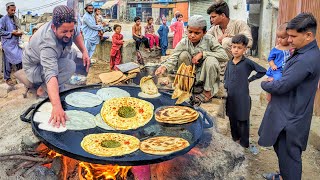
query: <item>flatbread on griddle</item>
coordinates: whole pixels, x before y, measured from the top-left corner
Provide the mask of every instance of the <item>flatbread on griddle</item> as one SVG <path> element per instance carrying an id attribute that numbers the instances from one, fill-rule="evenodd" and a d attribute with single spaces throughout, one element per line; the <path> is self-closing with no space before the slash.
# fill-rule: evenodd
<path id="1" fill-rule="evenodd" d="M 140 150 L 144 152 L 144 153 L 156 155 L 167 155 L 184 149 L 191 145 L 190 144 L 187 140 L 177 137 L 163 136 L 160 136 L 156 137 L 150 138 L 141 142 L 140 146 Z"/>
<path id="2" fill-rule="evenodd" d="M 95 118 L 95 122 L 97 126 L 103 129 L 108 130 L 115 130 L 115 129 L 106 124 L 100 114 L 100 113 L 96 115 Z"/>
<path id="3" fill-rule="evenodd" d="M 100 98 L 101 96 L 101 99 L 105 101 L 113 98 L 124 97 L 130 97 L 130 94 L 126 91 L 122 89 L 114 87 L 109 87 L 107 88 L 103 88 L 97 91 L 97 94 Z"/>
<path id="4" fill-rule="evenodd" d="M 121 156 L 132 153 L 139 149 L 140 141 L 139 139 L 133 136 L 124 134 L 116 133 L 103 133 L 101 134 L 91 134 L 84 137 L 81 143 L 81 147 L 87 152 L 91 154 L 93 154 L 97 156 L 108 157 L 117 156 Z M 102 146 L 103 142 L 107 141 L 111 142 L 113 144 L 117 143 L 118 145 L 119 146 L 111 147 L 106 147 Z"/>
<path id="5" fill-rule="evenodd" d="M 139 92 L 138 95 L 139 97 L 148 99 L 151 98 L 149 99 L 154 98 L 156 98 L 161 96 L 161 94 L 160 93 L 154 94 L 153 95 L 147 94 L 143 92 Z"/>
<path id="6" fill-rule="evenodd" d="M 51 112 L 36 112 L 33 117 L 33 121 L 39 123 L 48 123 L 49 120 L 51 116 Z"/>
<path id="7" fill-rule="evenodd" d="M 42 112 L 47 112 L 51 113 L 53 108 L 51 102 L 46 102 L 44 103 L 39 107 L 37 111 Z"/>
<path id="8" fill-rule="evenodd" d="M 159 122 L 173 124 L 180 124 L 189 123 L 194 121 L 198 119 L 199 115 L 199 113 L 191 108 L 183 106 L 165 106 L 157 109 L 155 113 L 155 119 Z"/>
<path id="9" fill-rule="evenodd" d="M 103 102 L 101 98 L 97 95 L 91 93 L 85 92 L 75 92 L 66 96 L 65 101 L 68 104 L 72 106 L 81 108 L 94 107 L 99 105 Z"/>
<path id="10" fill-rule="evenodd" d="M 95 120 L 95 116 L 89 113 L 84 111 L 70 110 L 65 112 L 68 118 L 66 122 L 66 125 L 67 129 L 72 130 L 79 130 L 90 129 L 96 127 Z"/>
<path id="11" fill-rule="evenodd" d="M 47 123 L 41 123 L 38 125 L 39 129 L 40 129 L 52 132 L 61 133 L 61 132 L 65 132 L 67 129 L 65 126 L 64 128 L 61 124 L 59 128 L 55 127 L 52 126 L 54 125 Z"/>

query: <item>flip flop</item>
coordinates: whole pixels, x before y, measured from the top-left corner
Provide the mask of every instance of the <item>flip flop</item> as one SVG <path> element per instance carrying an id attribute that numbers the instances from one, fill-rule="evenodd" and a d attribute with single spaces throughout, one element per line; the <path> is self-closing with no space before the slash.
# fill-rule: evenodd
<path id="1" fill-rule="evenodd" d="M 264 176 L 262 177 L 268 180 L 280 180 L 281 175 L 278 173 L 265 173 L 261 176 Z"/>
<path id="2" fill-rule="evenodd" d="M 199 93 L 201 94 L 196 95 L 194 99 L 200 101 L 202 103 L 207 103 L 211 102 L 213 97 L 208 97 L 203 93 Z"/>
<path id="3" fill-rule="evenodd" d="M 259 153 L 259 149 L 253 144 L 250 144 L 249 149 L 249 150 L 252 154 L 257 155 Z"/>

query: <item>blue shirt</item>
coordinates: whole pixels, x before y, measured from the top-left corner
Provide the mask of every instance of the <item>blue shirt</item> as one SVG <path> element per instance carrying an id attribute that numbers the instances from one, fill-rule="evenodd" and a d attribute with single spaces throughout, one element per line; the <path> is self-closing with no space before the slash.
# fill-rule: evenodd
<path id="1" fill-rule="evenodd" d="M 278 69 L 282 69 L 283 68 L 286 61 L 290 56 L 290 51 L 288 50 L 280 50 L 276 48 L 273 48 L 271 51 L 269 56 L 268 59 L 269 63 L 272 59 L 273 60 L 275 65 L 276 65 Z M 270 67 L 269 69 L 271 69 Z"/>

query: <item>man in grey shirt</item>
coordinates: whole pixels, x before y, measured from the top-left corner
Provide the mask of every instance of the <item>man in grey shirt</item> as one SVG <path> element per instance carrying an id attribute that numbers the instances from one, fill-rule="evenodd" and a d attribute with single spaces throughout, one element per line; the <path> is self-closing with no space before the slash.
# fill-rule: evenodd
<path id="1" fill-rule="evenodd" d="M 33 85 L 33 87 L 37 89 L 37 95 L 42 95 L 47 92 L 53 107 L 50 120 L 49 120 L 54 126 L 59 127 L 60 123 L 65 126 L 66 115 L 61 104 L 59 93 L 63 88 L 64 83 L 67 82 L 75 71 L 76 66 L 74 61 L 76 57 L 76 53 L 74 49 L 71 48 L 73 41 L 83 54 L 83 62 L 84 66 L 87 66 L 87 72 L 90 65 L 90 59 L 87 51 L 84 45 L 82 37 L 79 31 L 77 31 L 74 12 L 71 8 L 61 5 L 54 8 L 52 21 L 45 24 L 33 35 L 23 54 L 23 58 L 22 61 L 24 70 L 28 79 Z"/>

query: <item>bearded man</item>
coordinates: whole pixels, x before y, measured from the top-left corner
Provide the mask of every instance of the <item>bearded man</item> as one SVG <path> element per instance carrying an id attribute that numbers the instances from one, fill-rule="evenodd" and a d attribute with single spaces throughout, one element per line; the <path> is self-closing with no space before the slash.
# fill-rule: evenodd
<path id="1" fill-rule="evenodd" d="M 66 115 L 62 107 L 59 94 L 64 88 L 64 83 L 66 83 L 75 72 L 76 66 L 74 61 L 77 57 L 76 51 L 71 48 L 72 43 L 74 42 L 82 53 L 84 66 L 87 66 L 87 72 L 90 65 L 90 59 L 84 45 L 82 37 L 76 26 L 76 21 L 74 12 L 71 8 L 61 5 L 54 8 L 53 13 L 53 20 L 40 27 L 38 31 L 34 35 L 25 49 L 22 61 L 24 71 L 28 80 L 32 85 L 33 88 L 37 89 L 37 95 L 42 96 L 47 93 L 50 99 L 50 101 L 53 107 L 50 120 L 55 126 L 59 127 L 61 122 L 64 127 L 65 125 Z M 24 84 L 28 84 L 23 81 Z"/>

